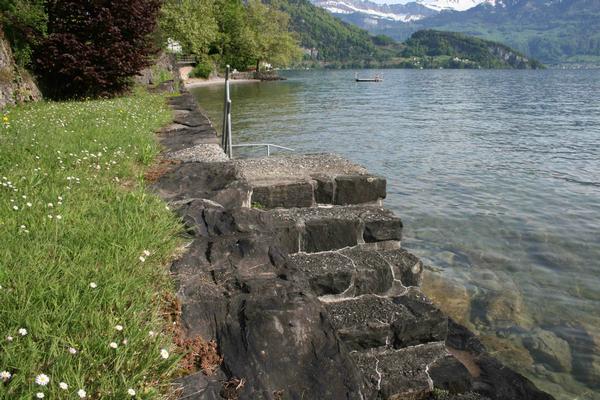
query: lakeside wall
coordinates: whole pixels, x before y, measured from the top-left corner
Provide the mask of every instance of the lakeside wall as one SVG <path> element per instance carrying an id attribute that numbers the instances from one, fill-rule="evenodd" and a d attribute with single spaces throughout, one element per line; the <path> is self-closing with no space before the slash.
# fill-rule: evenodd
<path id="1" fill-rule="evenodd" d="M 382 205 L 386 192 L 386 180 L 336 155 L 326 154 L 229 161 L 221 151 L 215 130 L 189 93 L 169 100 L 175 112 L 174 122 L 161 133 L 168 170 L 155 184 L 153 189 L 173 206 L 186 224 L 190 242 L 186 254 L 171 267 L 178 282 L 182 324 L 189 341 L 198 337 L 215 342 L 223 364 L 210 376 L 201 370 L 182 379 L 181 399 L 239 398 L 244 399 L 552 399 L 538 390 L 528 380 L 494 360 L 472 333 L 447 318 L 420 291 L 423 263 L 401 247 L 402 221 Z M 195 362 L 202 369 L 203 360 L 201 355 Z"/>

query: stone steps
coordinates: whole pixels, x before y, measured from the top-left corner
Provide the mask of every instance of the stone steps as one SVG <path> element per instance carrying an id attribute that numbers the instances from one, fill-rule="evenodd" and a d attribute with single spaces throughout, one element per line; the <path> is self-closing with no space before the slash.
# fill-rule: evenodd
<path id="1" fill-rule="evenodd" d="M 252 203 L 267 209 L 281 207 L 287 208 L 304 207 L 314 207 L 319 204 L 337 205 L 368 204 L 381 205 L 386 195 L 386 179 L 368 173 L 366 169 L 350 162 L 339 156 L 331 154 L 309 154 L 307 155 L 277 156 L 257 159 L 237 160 L 235 162 L 252 191 Z"/>

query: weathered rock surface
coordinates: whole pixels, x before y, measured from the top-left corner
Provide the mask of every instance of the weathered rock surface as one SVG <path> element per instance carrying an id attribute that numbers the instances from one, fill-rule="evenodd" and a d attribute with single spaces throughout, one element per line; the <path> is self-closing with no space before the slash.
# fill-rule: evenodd
<path id="1" fill-rule="evenodd" d="M 14 60 L 12 51 L 9 42 L 4 36 L 3 31 L 0 26 L 0 108 L 25 102 L 40 100 L 42 96 L 37 86 L 29 74 L 25 71 L 17 67 Z"/>
<path id="2" fill-rule="evenodd" d="M 181 321 L 187 335 L 216 341 L 223 363 L 217 377 L 193 375 L 182 379 L 181 399 L 212 399 L 225 396 L 242 399 L 419 399 L 438 398 L 472 400 L 477 399 L 548 399 L 527 380 L 497 363 L 468 331 L 462 331 L 452 324 L 448 335 L 448 318 L 420 292 L 423 266 L 419 259 L 401 248 L 402 220 L 378 204 L 385 195 L 385 181 L 336 156 L 320 155 L 241 161 L 208 162 L 209 156 L 220 160 L 215 148 L 206 148 L 216 136 L 210 122 L 196 115 L 194 98 L 184 96 L 169 100 L 178 113 L 177 121 L 163 132 L 162 141 L 171 151 L 167 157 L 177 161 L 154 185 L 154 190 L 171 203 L 186 225 L 190 241 L 186 253 L 172 265 L 182 309 Z M 448 352 L 445 342 L 462 350 L 475 360 L 477 374 Z M 254 201 L 267 209 L 249 208 Z M 329 203 L 329 207 L 316 207 L 316 203 Z"/>

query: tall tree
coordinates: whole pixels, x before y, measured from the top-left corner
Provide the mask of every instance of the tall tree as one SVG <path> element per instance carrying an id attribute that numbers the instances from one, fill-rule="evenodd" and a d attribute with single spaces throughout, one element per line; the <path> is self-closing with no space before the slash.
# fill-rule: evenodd
<path id="1" fill-rule="evenodd" d="M 50 96 L 61 98 L 91 96 L 110 96 L 126 90 L 131 83 L 131 77 L 150 64 L 153 51 L 152 33 L 155 31 L 161 0 L 100 0 L 90 1 L 68 0 L 47 0 L 48 22 L 48 35 L 34 51 L 34 68 L 41 80 L 42 86 Z"/>
<path id="2" fill-rule="evenodd" d="M 254 53 L 256 45 L 253 33 L 248 23 L 246 9 L 242 0 L 216 0 L 215 5 L 216 12 L 219 28 L 219 32 L 216 46 L 219 50 L 222 65 L 230 65 L 234 68 L 241 70 L 245 70 L 254 60 Z"/>
<path id="3" fill-rule="evenodd" d="M 201 58 L 205 57 L 208 53 L 211 45 L 216 40 L 219 29 L 215 15 L 215 4 L 214 0 L 167 0 L 163 6 L 160 24 L 163 33 L 181 44 L 184 52 L 196 55 Z"/>
<path id="4" fill-rule="evenodd" d="M 248 22 L 253 35 L 255 45 L 254 54 L 256 61 L 256 67 L 258 72 L 261 61 L 267 61 L 279 65 L 286 65 L 296 60 L 302 55 L 296 39 L 288 29 L 289 25 L 289 15 L 279 10 L 272 6 L 265 5 L 259 0 L 248 0 L 247 5 L 247 10 Z"/>

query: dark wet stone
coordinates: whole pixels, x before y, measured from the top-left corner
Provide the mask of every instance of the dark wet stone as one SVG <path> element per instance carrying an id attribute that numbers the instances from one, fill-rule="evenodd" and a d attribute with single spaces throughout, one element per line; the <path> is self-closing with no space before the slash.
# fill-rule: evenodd
<path id="1" fill-rule="evenodd" d="M 367 175 L 345 175 L 345 176 L 335 176 L 335 185 L 334 204 L 341 205 L 358 204 L 375 202 L 386 197 L 386 181 L 384 178 Z"/>
<path id="2" fill-rule="evenodd" d="M 366 377 L 368 386 L 372 393 L 378 395 L 370 398 L 413 400 L 426 399 L 431 395 L 432 389 L 427 371 L 429 365 L 447 354 L 443 343 L 431 343 L 424 345 L 416 346 L 398 350 L 392 349 L 376 349 L 363 352 L 355 352 L 351 353 L 359 368 Z"/>
<path id="3" fill-rule="evenodd" d="M 333 179 L 329 176 L 313 176 L 313 178 L 316 182 L 315 195 L 315 201 L 320 204 L 333 204 L 334 194 L 334 186 Z"/>
<path id="4" fill-rule="evenodd" d="M 420 259 L 407 251 L 402 249 L 398 250 L 394 249 L 392 250 L 382 250 L 378 251 L 379 256 L 380 256 L 390 264 L 393 266 L 394 270 L 395 279 L 400 280 L 403 285 L 407 287 L 412 286 L 421 286 L 424 267 Z"/>
<path id="5" fill-rule="evenodd" d="M 200 113 L 196 111 L 192 111 L 185 113 L 186 112 L 177 113 L 176 111 L 173 121 L 178 124 L 184 125 L 190 127 L 197 127 L 202 126 L 211 125 L 209 119 Z"/>
<path id="6" fill-rule="evenodd" d="M 336 252 L 324 252 L 316 254 L 306 254 L 302 253 L 291 255 L 288 261 L 288 264 L 299 271 L 308 279 L 312 292 L 318 296 L 339 294 L 351 288 L 353 276 L 355 276 L 355 268 L 350 259 Z"/>
<path id="7" fill-rule="evenodd" d="M 188 148 L 203 144 L 219 144 L 219 140 L 215 135 L 214 128 L 207 126 L 206 127 L 188 128 L 171 127 L 171 131 L 166 131 L 161 135 L 159 136 L 159 140 L 162 145 L 170 151 L 179 151 Z"/>
<path id="8" fill-rule="evenodd" d="M 263 208 L 271 208 L 282 207 L 286 208 L 295 207 L 311 207 L 315 205 L 313 189 L 313 185 L 309 182 L 285 182 L 281 183 L 277 183 L 267 186 L 256 186 L 252 188 L 252 202 L 253 206 L 259 206 Z"/>
<path id="9" fill-rule="evenodd" d="M 456 358 L 449 354 L 438 359 L 429 366 L 429 375 L 433 382 L 435 388 L 447 391 L 451 394 L 459 394 L 469 392 L 472 388 L 472 378 L 468 370 Z"/>
<path id="10" fill-rule="evenodd" d="M 210 163 L 190 162 L 177 165 L 158 179 L 156 183 L 152 186 L 162 198 L 168 201 L 175 201 L 189 199 L 209 199 L 217 202 L 227 208 L 240 207 L 249 203 L 249 188 L 238 180 L 238 171 L 232 163 L 226 162 L 214 162 Z"/>
<path id="11" fill-rule="evenodd" d="M 435 341 L 443 341 L 446 336 L 446 317 L 428 302 L 418 306 L 416 305 L 420 300 L 415 296 L 411 299 L 405 296 L 391 298 L 372 295 L 364 295 L 359 297 L 341 300 L 329 301 L 324 304 L 340 337 L 350 349 L 358 350 L 384 346 L 392 346 L 398 348 Z M 403 302 L 407 304 L 412 308 L 407 307 Z"/>
<path id="12" fill-rule="evenodd" d="M 181 392 L 179 392 L 178 397 L 181 400 L 223 400 L 220 394 L 222 388 L 222 384 L 216 377 L 210 376 L 212 377 L 207 376 L 200 372 L 186 376 L 175 381 L 175 384 L 181 388 Z"/>
<path id="13" fill-rule="evenodd" d="M 415 318 L 412 320 L 404 321 L 400 320 L 394 322 L 393 326 L 395 334 L 395 347 L 400 347 L 433 341 L 445 341 L 448 331 L 448 319 L 439 309 L 416 288 L 412 287 L 405 295 L 401 296 L 393 297 L 393 302 L 406 307 Z"/>
<path id="14" fill-rule="evenodd" d="M 240 398 L 251 399 L 271 399 L 274 392 L 282 392 L 282 398 L 299 399 L 361 399 L 363 390 L 361 376 L 345 351 L 341 348 L 331 325 L 321 312 L 321 306 L 316 298 L 295 287 L 292 282 L 275 279 L 270 280 L 259 279 L 246 281 L 247 293 L 239 294 L 232 300 L 226 322 L 219 330 L 219 348 L 225 356 L 224 367 L 231 375 L 244 378 L 246 382 Z"/>

